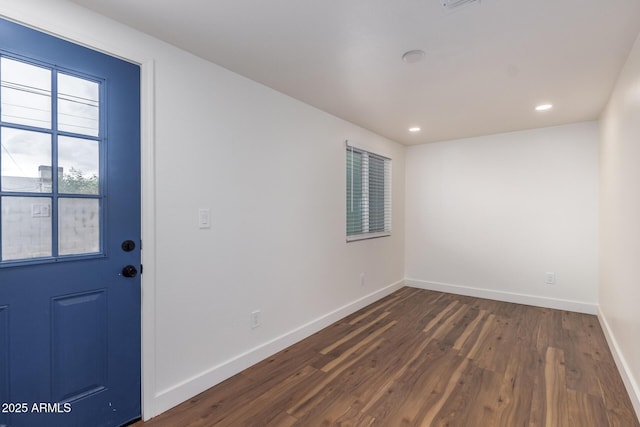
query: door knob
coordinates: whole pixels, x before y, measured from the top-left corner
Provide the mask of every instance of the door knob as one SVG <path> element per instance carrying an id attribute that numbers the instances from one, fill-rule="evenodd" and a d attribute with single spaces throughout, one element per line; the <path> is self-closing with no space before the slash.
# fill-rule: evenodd
<path id="1" fill-rule="evenodd" d="M 133 278 L 137 276 L 138 272 L 135 266 L 131 265 L 126 265 L 122 270 L 122 275 L 125 277 L 129 278 Z"/>

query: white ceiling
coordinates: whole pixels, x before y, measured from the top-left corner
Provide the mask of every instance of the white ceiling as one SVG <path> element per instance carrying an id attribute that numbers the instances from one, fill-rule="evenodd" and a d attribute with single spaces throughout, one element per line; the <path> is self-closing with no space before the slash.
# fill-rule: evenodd
<path id="1" fill-rule="evenodd" d="M 597 119 L 604 108 L 618 74 L 640 30 L 640 0 L 486 0 L 450 14 L 435 0 L 73 0 L 83 5 L 316 107 L 404 144 L 413 144 L 548 126 Z M 420 63 L 408 64 L 400 60 L 404 51 L 422 49 L 427 55 Z M 543 102 L 554 103 L 554 109 L 543 113 L 534 112 L 534 105 Z M 409 126 L 421 126 L 421 133 L 409 134 Z"/>

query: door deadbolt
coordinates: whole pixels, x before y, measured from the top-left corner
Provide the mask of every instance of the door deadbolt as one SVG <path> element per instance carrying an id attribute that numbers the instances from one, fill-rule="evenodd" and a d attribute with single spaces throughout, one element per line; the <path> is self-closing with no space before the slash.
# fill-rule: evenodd
<path id="1" fill-rule="evenodd" d="M 128 252 L 130 252 L 134 250 L 136 246 L 135 242 L 131 240 L 125 240 L 122 244 L 121 246 L 123 251 Z"/>

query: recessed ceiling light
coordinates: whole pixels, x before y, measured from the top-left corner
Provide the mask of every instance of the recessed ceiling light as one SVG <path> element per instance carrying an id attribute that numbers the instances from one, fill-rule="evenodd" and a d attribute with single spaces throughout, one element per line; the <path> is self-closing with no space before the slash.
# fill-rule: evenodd
<path id="1" fill-rule="evenodd" d="M 410 132 L 415 133 L 420 131 L 422 129 L 419 127 L 412 127 L 408 129 Z"/>
<path id="2" fill-rule="evenodd" d="M 449 11 L 455 9 L 472 4 L 476 3 L 480 3 L 480 0 L 440 0 L 440 2 L 445 9 Z"/>
<path id="3" fill-rule="evenodd" d="M 426 55 L 424 51 L 420 50 L 412 50 L 405 52 L 402 56 L 402 60 L 406 63 L 415 63 L 421 61 L 425 56 Z"/>
<path id="4" fill-rule="evenodd" d="M 535 107 L 536 112 L 537 111 L 543 111 L 551 109 L 553 107 L 552 104 L 542 104 Z"/>

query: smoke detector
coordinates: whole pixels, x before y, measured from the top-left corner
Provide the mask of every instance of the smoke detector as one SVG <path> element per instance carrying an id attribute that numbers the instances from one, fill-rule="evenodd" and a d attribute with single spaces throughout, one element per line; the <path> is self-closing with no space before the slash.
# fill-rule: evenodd
<path id="1" fill-rule="evenodd" d="M 480 3 L 480 0 L 440 0 L 441 4 L 446 11 L 451 11 L 474 4 Z"/>

